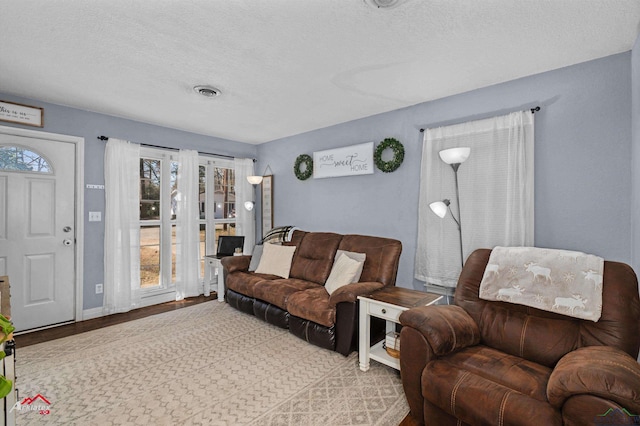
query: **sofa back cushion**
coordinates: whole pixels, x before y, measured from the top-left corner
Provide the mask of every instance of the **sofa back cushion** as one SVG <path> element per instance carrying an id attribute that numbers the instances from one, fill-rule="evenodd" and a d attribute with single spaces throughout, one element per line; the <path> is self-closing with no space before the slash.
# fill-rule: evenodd
<path id="1" fill-rule="evenodd" d="M 302 240 L 307 233 L 306 231 L 299 230 L 295 229 L 291 236 L 291 240 L 286 242 L 283 242 L 283 245 L 290 246 L 296 246 L 296 247 L 300 246 L 300 244 Z"/>
<path id="2" fill-rule="evenodd" d="M 335 255 L 343 235 L 333 233 L 305 232 L 301 239 L 298 231 L 295 231 L 292 238 L 292 243 L 295 239 L 297 247 L 293 260 L 289 277 L 314 282 L 323 286 L 330 273 L 333 265 Z"/>
<path id="3" fill-rule="evenodd" d="M 597 345 L 616 347 L 630 354 L 633 358 L 637 357 L 640 344 L 640 301 L 636 276 L 632 269 L 626 264 L 606 261 L 604 269 L 602 315 L 598 322 L 574 318 L 525 306 L 505 302 L 481 300 L 478 296 L 480 283 L 491 251 L 487 249 L 480 249 L 471 254 L 467 260 L 461 273 L 455 293 L 455 303 L 465 309 L 478 324 L 481 334 L 482 343 L 495 349 L 551 367 L 565 354 L 580 347 Z"/>
<path id="4" fill-rule="evenodd" d="M 378 237 L 358 235 L 344 235 L 339 245 L 339 249 L 351 252 L 365 253 L 366 257 L 362 273 L 359 282 L 380 282 L 386 286 L 391 286 L 395 285 L 400 255 L 402 250 L 402 245 L 400 241 L 393 239 Z"/>

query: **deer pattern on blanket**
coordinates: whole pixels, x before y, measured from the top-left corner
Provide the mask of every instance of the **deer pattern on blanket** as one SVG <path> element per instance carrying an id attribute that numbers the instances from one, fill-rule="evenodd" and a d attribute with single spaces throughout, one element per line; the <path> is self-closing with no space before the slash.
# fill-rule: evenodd
<path id="1" fill-rule="evenodd" d="M 492 251 L 481 282 L 479 297 L 485 300 L 500 301 L 524 305 L 573 317 L 596 321 L 600 318 L 602 307 L 602 293 L 604 260 L 597 256 L 574 251 L 525 247 L 496 247 Z"/>

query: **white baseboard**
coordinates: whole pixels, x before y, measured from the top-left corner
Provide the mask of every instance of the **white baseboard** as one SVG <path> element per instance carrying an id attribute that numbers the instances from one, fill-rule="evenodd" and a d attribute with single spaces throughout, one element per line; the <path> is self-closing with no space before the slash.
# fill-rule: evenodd
<path id="1" fill-rule="evenodd" d="M 168 302 L 176 300 L 176 291 L 168 291 L 168 292 L 151 295 L 143 296 L 141 300 L 140 307 L 145 307 L 154 305 Z"/>
<path id="2" fill-rule="evenodd" d="M 176 300 L 176 291 L 169 291 L 167 292 L 144 296 L 142 297 L 141 302 L 139 307 L 146 307 L 154 305 L 168 302 Z M 108 315 L 104 311 L 102 306 L 99 307 L 88 309 L 82 311 L 82 318 L 75 321 L 81 321 L 88 320 Z M 217 291 L 217 285 L 211 287 L 211 291 Z"/>
<path id="3" fill-rule="evenodd" d="M 103 307 L 97 307 L 95 308 L 87 309 L 82 311 L 82 318 L 78 320 L 81 321 L 88 320 L 100 317 L 105 316 L 105 314 L 103 311 Z"/>

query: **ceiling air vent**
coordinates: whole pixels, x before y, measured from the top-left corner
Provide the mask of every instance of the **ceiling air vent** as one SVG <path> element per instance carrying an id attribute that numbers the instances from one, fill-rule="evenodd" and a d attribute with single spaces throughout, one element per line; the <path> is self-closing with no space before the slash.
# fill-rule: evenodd
<path id="1" fill-rule="evenodd" d="M 378 8 L 384 8 L 386 9 L 393 8 L 405 2 L 407 0 L 364 0 L 365 3 L 373 7 Z"/>
<path id="2" fill-rule="evenodd" d="M 219 96 L 222 92 L 220 90 L 211 86 L 204 86 L 200 85 L 194 87 L 193 90 L 197 93 L 205 97 L 211 98 Z"/>

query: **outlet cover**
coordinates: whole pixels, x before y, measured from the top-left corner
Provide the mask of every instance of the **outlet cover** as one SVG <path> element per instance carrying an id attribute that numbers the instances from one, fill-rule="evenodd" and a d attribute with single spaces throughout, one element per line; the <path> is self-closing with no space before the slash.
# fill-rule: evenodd
<path id="1" fill-rule="evenodd" d="M 98 294 L 102 294 L 103 292 L 103 284 L 96 284 L 95 289 L 95 293 Z"/>

